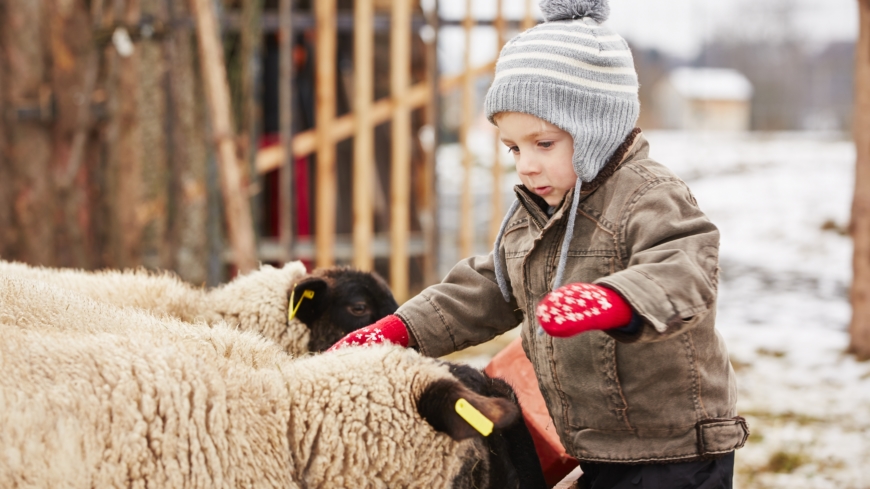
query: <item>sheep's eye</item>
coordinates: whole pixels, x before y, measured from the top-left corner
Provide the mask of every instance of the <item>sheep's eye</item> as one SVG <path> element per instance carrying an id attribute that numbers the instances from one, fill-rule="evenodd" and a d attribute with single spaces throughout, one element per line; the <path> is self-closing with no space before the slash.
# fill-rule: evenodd
<path id="1" fill-rule="evenodd" d="M 361 316 L 365 315 L 369 313 L 369 309 L 368 305 L 364 302 L 358 302 L 348 306 L 348 310 L 352 315 L 357 316 Z"/>

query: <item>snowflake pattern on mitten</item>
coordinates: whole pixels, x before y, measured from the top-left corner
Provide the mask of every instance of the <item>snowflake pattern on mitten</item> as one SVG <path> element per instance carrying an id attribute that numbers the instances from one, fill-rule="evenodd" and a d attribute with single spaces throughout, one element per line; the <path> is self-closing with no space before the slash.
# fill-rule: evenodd
<path id="1" fill-rule="evenodd" d="M 564 337 L 570 336 L 594 329 L 602 330 L 625 326 L 631 319 L 632 309 L 617 293 L 604 287 L 586 283 L 572 283 L 561 287 L 548 294 L 536 307 L 536 316 L 542 328 L 550 335 Z"/>
<path id="2" fill-rule="evenodd" d="M 363 346 L 363 347 L 387 343 L 394 344 L 401 346 L 407 346 L 409 337 L 407 329 L 401 319 L 394 315 L 389 315 L 374 324 L 350 333 L 333 345 L 328 351 L 332 351 L 352 346 Z"/>

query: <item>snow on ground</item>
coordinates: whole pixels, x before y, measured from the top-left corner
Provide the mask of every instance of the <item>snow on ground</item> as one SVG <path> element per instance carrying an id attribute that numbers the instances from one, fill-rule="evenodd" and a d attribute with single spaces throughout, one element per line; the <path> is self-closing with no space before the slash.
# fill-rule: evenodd
<path id="1" fill-rule="evenodd" d="M 669 132 L 648 132 L 652 157 L 670 167 L 689 184 L 701 207 L 721 230 L 721 276 L 717 326 L 727 342 L 738 381 L 740 414 L 748 418 L 752 434 L 745 448 L 738 452 L 735 488 L 758 488 L 870 488 L 870 362 L 859 363 L 845 353 L 850 310 L 847 294 L 851 276 L 851 242 L 845 234 L 853 190 L 854 146 L 840 135 L 809 133 L 745 134 L 704 134 Z M 512 333 L 490 345 L 481 345 L 453 357 L 481 366 L 516 334 Z M 441 152 L 439 174 L 458 174 L 449 148 Z M 476 189 L 485 188 L 486 169 L 478 168 Z M 480 214 L 488 214 L 487 197 L 479 197 Z M 481 220 L 479 229 L 487 229 Z"/>
<path id="2" fill-rule="evenodd" d="M 738 456 L 738 488 L 870 488 L 870 363 L 858 363 L 843 353 L 848 344 L 847 328 L 850 315 L 847 293 L 851 277 L 851 241 L 843 234 L 848 221 L 853 190 L 854 148 L 850 142 L 829 135 L 800 133 L 767 135 L 697 135 L 674 133 L 651 133 L 651 156 L 673 168 L 691 187 L 701 207 L 721 229 L 721 277 L 718 326 L 726 340 L 738 378 L 740 412 L 749 420 L 753 435 Z"/>

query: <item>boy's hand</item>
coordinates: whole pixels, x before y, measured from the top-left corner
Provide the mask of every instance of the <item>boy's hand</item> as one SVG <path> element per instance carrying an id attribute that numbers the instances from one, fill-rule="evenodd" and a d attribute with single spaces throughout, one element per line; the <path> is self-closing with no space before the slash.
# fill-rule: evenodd
<path id="1" fill-rule="evenodd" d="M 409 343 L 409 336 L 408 331 L 403 321 L 397 315 L 389 315 L 371 325 L 350 333 L 330 347 L 327 351 L 332 351 L 349 346 L 355 346 L 388 343 L 396 344 L 403 347 L 407 347 Z"/>
<path id="2" fill-rule="evenodd" d="M 604 330 L 625 327 L 631 322 L 633 311 L 623 298 L 614 291 L 602 286 L 584 283 L 573 283 L 562 286 L 551 292 L 541 300 L 536 309 L 536 316 L 541 327 L 549 334 L 556 337 L 568 337 L 591 330 Z"/>

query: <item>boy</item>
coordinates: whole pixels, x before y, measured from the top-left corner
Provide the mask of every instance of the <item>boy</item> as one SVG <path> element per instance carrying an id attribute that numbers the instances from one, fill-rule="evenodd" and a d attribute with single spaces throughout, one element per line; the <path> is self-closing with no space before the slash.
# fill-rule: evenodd
<path id="1" fill-rule="evenodd" d="M 503 48 L 485 104 L 488 119 L 499 127 L 501 139 L 513 154 L 522 184 L 516 188 L 517 198 L 503 221 L 493 252 L 485 257 L 472 257 L 457 264 L 441 284 L 431 286 L 391 315 L 360 332 L 348 335 L 337 346 L 384 341 L 417 348 L 426 355 L 439 356 L 477 344 L 522 323 L 523 349 L 533 364 L 540 388 L 563 445 L 584 469 L 579 487 L 731 488 L 734 451 L 743 445 L 749 433 L 744 419 L 736 415 L 736 386 L 725 346 L 714 327 L 718 271 L 718 230 L 700 210 L 686 185 L 666 168 L 648 158 L 648 144 L 635 125 L 639 111 L 637 78 L 627 42 L 602 23 L 610 12 L 605 0 L 551 0 L 540 2 L 547 21 L 518 35 Z"/>

